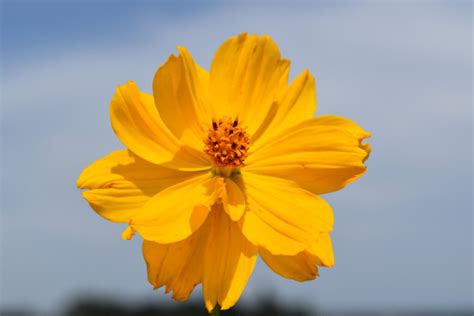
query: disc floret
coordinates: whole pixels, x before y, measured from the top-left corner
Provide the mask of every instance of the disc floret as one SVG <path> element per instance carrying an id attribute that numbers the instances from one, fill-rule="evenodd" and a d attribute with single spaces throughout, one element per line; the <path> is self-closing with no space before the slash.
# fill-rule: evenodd
<path id="1" fill-rule="evenodd" d="M 216 167 L 240 167 L 244 166 L 244 161 L 248 155 L 249 145 L 249 137 L 245 127 L 242 127 L 238 119 L 232 119 L 228 116 L 224 116 L 218 120 L 213 120 L 208 132 L 208 136 L 204 141 L 205 145 L 204 150 L 213 160 Z"/>

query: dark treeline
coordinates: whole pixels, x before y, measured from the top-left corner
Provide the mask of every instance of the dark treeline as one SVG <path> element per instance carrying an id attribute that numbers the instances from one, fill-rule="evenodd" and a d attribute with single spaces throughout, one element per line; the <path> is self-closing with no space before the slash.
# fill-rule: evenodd
<path id="1" fill-rule="evenodd" d="M 118 302 L 105 302 L 85 300 L 77 302 L 69 307 L 65 312 L 64 316 L 188 316 L 192 315 L 201 316 L 209 316 L 203 305 L 196 303 L 186 303 L 175 305 L 165 305 L 161 306 L 154 304 L 130 305 L 121 304 Z M 222 316 L 241 316 L 245 315 L 266 316 L 289 316 L 318 315 L 313 311 L 311 312 L 300 307 L 293 307 L 279 305 L 274 301 L 268 298 L 264 300 L 259 304 L 253 308 L 245 308 L 238 305 L 232 309 L 220 312 Z"/>
<path id="2" fill-rule="evenodd" d="M 54 315 L 36 312 L 22 308 L 16 309 L 0 310 L 0 316 L 209 316 L 203 305 L 202 301 L 196 302 L 189 301 L 184 303 L 172 304 L 131 303 L 117 299 L 92 297 L 83 297 L 72 301 L 61 309 L 58 313 Z M 221 316 L 335 316 L 473 316 L 472 310 L 468 309 L 452 310 L 447 310 L 443 311 L 437 310 L 399 311 L 370 310 L 366 311 L 356 310 L 352 310 L 329 312 L 318 312 L 314 310 L 310 310 L 299 304 L 293 306 L 279 303 L 270 297 L 259 299 L 259 303 L 252 307 L 241 304 L 229 310 L 221 312 Z"/>
<path id="3" fill-rule="evenodd" d="M 161 305 L 141 303 L 142 304 L 132 304 L 113 299 L 81 298 L 69 304 L 57 315 L 47 315 L 50 316 L 210 316 L 202 303 L 187 302 L 178 304 L 165 304 Z M 291 307 L 286 305 L 279 304 L 270 298 L 265 298 L 260 301 L 257 307 L 243 307 L 238 304 L 234 308 L 221 312 L 221 316 L 241 316 L 245 315 L 258 316 L 294 316 L 319 315 L 314 311 L 310 311 L 298 306 Z M 40 313 L 36 313 L 32 311 L 18 310 L 3 310 L 0 314 L 2 316 L 47 316 Z"/>

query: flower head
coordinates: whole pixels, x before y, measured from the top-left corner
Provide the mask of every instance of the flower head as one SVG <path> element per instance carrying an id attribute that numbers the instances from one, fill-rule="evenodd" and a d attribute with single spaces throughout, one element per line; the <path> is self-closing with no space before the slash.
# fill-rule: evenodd
<path id="1" fill-rule="evenodd" d="M 196 285 L 202 284 L 205 306 L 211 311 L 218 303 L 223 309 L 231 308 L 241 295 L 259 254 L 272 270 L 284 277 L 300 281 L 314 279 L 318 274 L 318 266 L 329 267 L 335 263 L 329 234 L 333 226 L 333 210 L 319 195 L 338 190 L 361 176 L 366 170 L 364 163 L 370 152 L 369 145 L 361 141 L 371 135 L 349 119 L 331 115 L 315 117 L 316 102 L 314 77 L 306 70 L 288 83 L 289 61 L 281 58 L 279 50 L 270 37 L 243 34 L 226 41 L 217 51 L 209 72 L 197 65 L 184 47 L 178 47 L 179 55 L 170 57 L 157 71 L 153 81 L 153 95 L 141 92 L 133 81 L 117 87 L 110 106 L 112 127 L 127 149 L 114 152 L 92 164 L 83 171 L 77 182 L 79 188 L 90 189 L 82 194 L 96 212 L 110 221 L 129 224 L 122 237 L 129 240 L 136 232 L 143 237 L 143 252 L 147 265 L 149 282 L 156 288 L 165 286 L 175 300 L 186 300 Z"/>

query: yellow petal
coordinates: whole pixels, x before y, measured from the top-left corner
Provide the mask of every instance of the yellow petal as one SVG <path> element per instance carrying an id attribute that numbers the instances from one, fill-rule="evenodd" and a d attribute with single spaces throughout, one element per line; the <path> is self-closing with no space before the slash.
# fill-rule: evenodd
<path id="1" fill-rule="evenodd" d="M 236 303 L 242 293 L 255 265 L 257 249 L 243 236 L 237 224 L 230 219 L 219 204 L 213 210 L 210 216 L 212 220 L 211 223 L 207 247 L 205 251 L 203 281 L 203 295 L 207 309 L 211 312 L 217 303 L 223 310 L 228 309 Z"/>
<path id="2" fill-rule="evenodd" d="M 186 170 L 199 170 L 208 169 L 210 165 L 208 157 L 204 154 L 202 150 L 197 150 L 185 145 L 170 132 L 161 119 L 155 106 L 153 97 L 147 94 L 140 92 L 134 82 L 129 82 L 118 87 L 110 105 L 110 113 L 112 126 L 116 134 L 123 143 L 131 150 L 145 160 L 171 168 Z"/>
<path id="3" fill-rule="evenodd" d="M 162 244 L 146 240 L 143 243 L 143 253 L 147 266 L 148 280 L 156 289 L 166 285 L 166 292 L 173 291 L 173 299 L 180 301 L 187 300 L 195 286 L 200 283 L 202 279 L 204 254 L 206 248 L 210 222 L 209 218 L 196 232 L 186 239 L 179 242 L 167 244 Z"/>
<path id="4" fill-rule="evenodd" d="M 329 267 L 334 266 L 334 256 L 331 239 L 328 232 L 322 232 L 307 250 L 291 256 L 279 255 L 274 255 L 265 248 L 259 248 L 259 254 L 266 264 L 276 273 L 283 277 L 300 281 L 312 280 L 318 276 L 318 266 Z"/>
<path id="5" fill-rule="evenodd" d="M 332 243 L 329 233 L 322 232 L 318 237 L 315 243 L 308 249 L 308 253 L 312 256 L 314 256 L 316 261 L 319 266 L 330 267 L 334 266 L 335 262 Z"/>
<path id="6" fill-rule="evenodd" d="M 285 91 L 281 97 L 275 101 L 278 105 L 276 112 L 265 128 L 259 131 L 264 135 L 260 139 L 260 134 L 252 135 L 252 149 L 254 150 L 258 148 L 261 143 L 278 133 L 286 129 L 312 118 L 316 110 L 316 93 L 314 77 L 310 74 L 308 70 L 305 70 L 297 77 Z"/>
<path id="7" fill-rule="evenodd" d="M 292 256 L 274 255 L 264 248 L 259 248 L 259 254 L 263 260 L 272 270 L 274 272 L 286 278 L 298 281 L 314 280 L 318 275 L 318 270 L 317 266 L 318 260 L 311 256 L 307 251 L 303 251 L 297 254 Z"/>
<path id="8" fill-rule="evenodd" d="M 216 114 L 220 117 L 227 115 L 234 117 L 238 116 L 244 125 L 248 126 L 250 135 L 256 132 L 269 113 L 275 100 L 287 84 L 289 68 L 289 61 L 281 59 L 280 52 L 277 46 L 268 35 L 260 36 L 244 34 L 229 39 L 223 43 L 216 53 L 211 65 L 209 89 Z"/>
<path id="9" fill-rule="evenodd" d="M 170 243 L 179 241 L 186 238 L 199 228 L 206 219 L 212 205 L 214 204 L 221 193 L 221 182 L 219 178 L 208 173 L 177 184 L 166 189 L 160 192 L 150 199 L 132 219 L 130 225 L 145 239 L 161 243 Z"/>
<path id="10" fill-rule="evenodd" d="M 176 137 L 182 141 L 187 145 L 199 151 L 202 151 L 204 138 L 207 134 L 208 127 L 212 124 L 212 116 L 207 98 L 208 80 L 208 76 L 205 70 L 196 65 L 188 51 L 183 47 L 178 47 L 179 53 L 178 57 L 171 55 L 165 64 L 159 68 L 154 77 L 153 86 L 154 99 L 159 113 L 163 121 Z"/>
<path id="11" fill-rule="evenodd" d="M 291 256 L 274 255 L 264 248 L 259 248 L 259 254 L 267 265 L 276 273 L 286 278 L 302 281 L 311 280 L 318 276 L 318 266 L 331 267 L 334 265 L 334 255 L 331 240 L 329 234 L 324 232 L 319 234 L 315 243 L 314 242 L 307 251 L 303 251 L 295 255 Z"/>
<path id="12" fill-rule="evenodd" d="M 313 246 L 321 232 L 328 232 L 332 230 L 333 222 L 333 215 L 331 207 L 321 198 L 298 187 L 294 182 L 278 178 L 243 172 L 243 178 L 247 200 L 247 210 L 239 224 L 241 225 L 243 234 L 254 244 L 260 247 L 264 247 L 274 255 L 294 255 Z"/>
<path id="13" fill-rule="evenodd" d="M 370 132 L 366 131 L 353 121 L 343 117 L 332 115 L 323 115 L 317 117 L 313 122 L 318 125 L 330 126 L 334 126 L 342 128 L 346 130 L 353 135 L 356 139 L 360 141 L 371 136 Z"/>
<path id="14" fill-rule="evenodd" d="M 127 227 L 122 233 L 121 237 L 125 240 L 131 240 L 135 234 L 135 233 L 134 229 L 129 226 L 127 226 Z"/>
<path id="15" fill-rule="evenodd" d="M 222 201 L 224 209 L 233 221 L 238 221 L 244 213 L 245 209 L 245 197 L 242 191 L 239 187 L 233 180 L 229 178 L 225 178 L 225 189 L 222 193 Z"/>
<path id="16" fill-rule="evenodd" d="M 116 222 L 129 222 L 132 217 L 157 193 L 170 186 L 201 174 L 203 172 L 185 172 L 166 168 L 147 162 L 131 152 L 127 150 L 121 150 L 112 153 L 100 159 L 84 169 L 77 181 L 77 186 L 82 189 L 91 189 L 83 193 L 84 197 L 98 214 L 109 220 Z"/>
<path id="17" fill-rule="evenodd" d="M 363 162 L 364 162 L 369 158 L 372 148 L 371 150 L 371 145 L 367 143 L 362 143 L 361 142 L 360 147 L 367 152 L 367 156 L 364 158 Z"/>
<path id="18" fill-rule="evenodd" d="M 274 137 L 249 156 L 246 161 L 247 165 L 246 171 L 289 179 L 297 183 L 304 188 L 316 194 L 321 194 L 338 190 L 363 175 L 366 169 L 364 162 L 368 155 L 369 146 L 360 142 L 363 137 L 370 135 L 350 120 L 322 117 L 304 122 L 286 130 L 278 136 Z"/>

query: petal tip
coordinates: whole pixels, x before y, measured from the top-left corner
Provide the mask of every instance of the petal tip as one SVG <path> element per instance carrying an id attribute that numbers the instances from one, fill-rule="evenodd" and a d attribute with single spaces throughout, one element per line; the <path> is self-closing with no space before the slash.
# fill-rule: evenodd
<path id="1" fill-rule="evenodd" d="M 124 240 L 131 240 L 134 236 L 136 232 L 131 226 L 127 226 L 127 228 L 122 232 L 121 237 Z"/>

